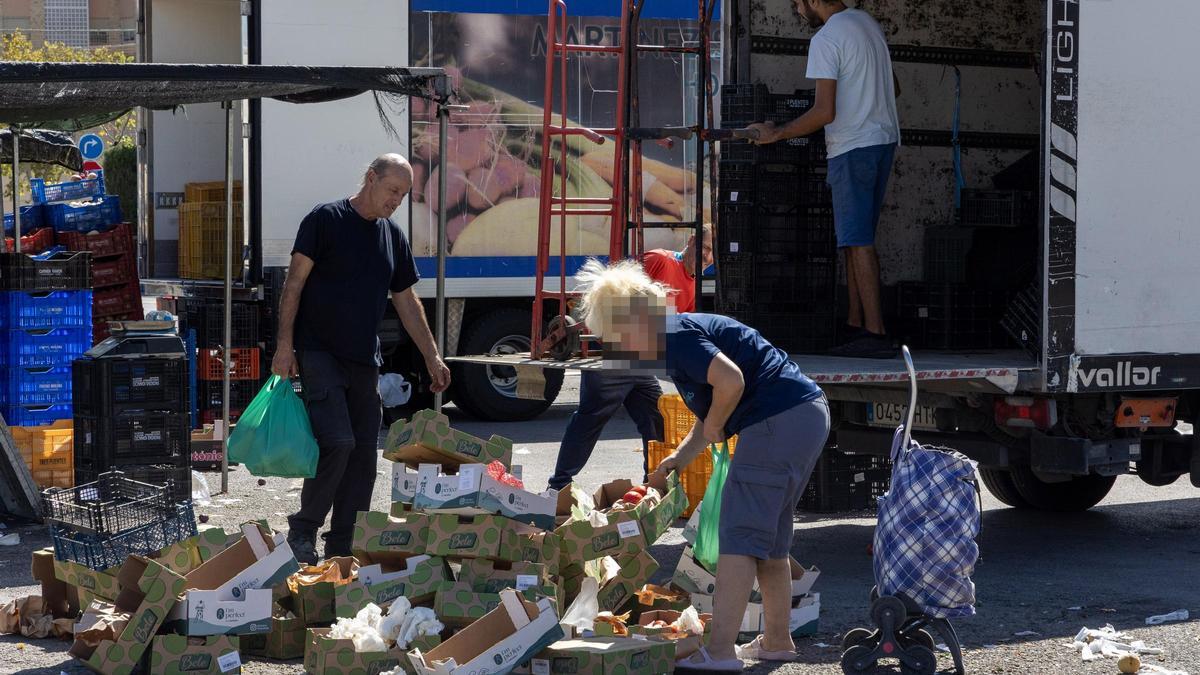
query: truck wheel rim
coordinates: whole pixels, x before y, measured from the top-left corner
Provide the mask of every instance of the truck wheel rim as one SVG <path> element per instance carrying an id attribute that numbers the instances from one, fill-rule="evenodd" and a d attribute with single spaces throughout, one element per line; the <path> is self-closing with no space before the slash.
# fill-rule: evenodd
<path id="1" fill-rule="evenodd" d="M 496 391 L 507 397 L 516 398 L 517 380 L 517 372 L 515 368 L 508 366 L 486 366 L 488 380 Z M 510 335 L 497 340 L 489 353 L 506 355 L 530 351 L 530 341 L 528 337 L 519 335 Z"/>

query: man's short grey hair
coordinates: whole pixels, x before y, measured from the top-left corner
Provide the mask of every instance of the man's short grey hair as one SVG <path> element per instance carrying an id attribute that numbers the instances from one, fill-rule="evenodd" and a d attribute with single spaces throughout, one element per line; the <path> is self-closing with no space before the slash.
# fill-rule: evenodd
<path id="1" fill-rule="evenodd" d="M 370 163 L 367 170 L 364 174 L 364 180 L 367 173 L 373 172 L 380 177 L 402 171 L 411 176 L 412 172 L 411 166 L 407 159 L 397 153 L 386 153 L 378 157 Z"/>

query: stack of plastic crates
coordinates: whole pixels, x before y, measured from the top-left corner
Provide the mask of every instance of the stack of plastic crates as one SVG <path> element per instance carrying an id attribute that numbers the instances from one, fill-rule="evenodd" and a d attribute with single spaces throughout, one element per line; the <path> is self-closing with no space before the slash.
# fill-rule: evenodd
<path id="1" fill-rule="evenodd" d="M 270 356 L 264 354 L 260 344 L 261 306 L 251 302 L 235 302 L 231 308 L 232 328 L 230 345 L 224 345 L 224 304 L 201 298 L 160 298 L 158 308 L 173 313 L 178 317 L 180 335 L 195 331 L 197 354 L 196 361 L 197 425 L 211 424 L 223 415 L 223 376 L 225 367 L 230 369 L 230 418 L 233 423 L 257 393 L 269 371 L 264 362 Z"/>
<path id="2" fill-rule="evenodd" d="M 95 344 L 109 337 L 109 321 L 134 321 L 143 319 L 143 311 L 133 232 L 130 225 L 122 223 L 105 232 L 87 234 L 75 231 L 61 231 L 57 233 L 57 243 L 71 251 L 87 251 L 92 255 L 94 296 L 93 315 L 93 336 Z"/>
<path id="3" fill-rule="evenodd" d="M 114 338 L 96 347 L 74 363 L 73 374 L 75 389 L 75 470 L 77 483 L 90 482 L 105 471 L 118 470 L 141 482 L 157 485 L 172 485 L 175 491 L 170 495 L 176 502 L 190 499 L 190 398 L 187 357 L 182 341 L 176 335 L 129 335 Z"/>
<path id="4" fill-rule="evenodd" d="M 846 453 L 833 448 L 826 448 L 819 459 L 798 506 L 801 510 L 819 513 L 828 513 L 861 510 L 874 510 L 877 505 L 877 498 L 886 493 L 890 483 L 891 463 L 888 458 L 877 455 Z"/>
<path id="5" fill-rule="evenodd" d="M 75 562 L 95 570 L 103 570 L 121 565 L 130 554 L 144 555 L 152 553 L 197 534 L 195 516 L 190 502 L 179 502 L 171 498 L 172 486 L 158 486 L 136 481 L 119 471 L 102 473 L 95 481 L 65 489 L 53 488 L 45 490 L 42 497 L 44 515 L 50 526 L 56 559 Z"/>
<path id="6" fill-rule="evenodd" d="M 106 231 L 123 221 L 118 197 L 105 194 L 105 183 L 102 171 L 95 171 L 95 177 L 56 184 L 47 184 L 41 179 L 34 178 L 30 180 L 33 202 L 41 206 L 43 222 L 58 232 L 71 231 L 85 233 L 95 231 Z"/>
<path id="7" fill-rule="evenodd" d="M 758 329 L 775 345 L 791 352 L 821 352 L 834 344 L 837 259 L 831 194 L 826 180 L 828 171 L 823 139 L 820 135 L 757 147 L 745 141 L 722 141 L 718 183 L 717 241 L 718 311 Z M 767 121 L 784 123 L 802 115 L 814 104 L 814 92 L 803 90 L 787 94 L 771 94 L 763 84 L 722 86 L 721 124 L 725 128 L 742 128 L 752 123 Z"/>
<path id="8" fill-rule="evenodd" d="M 34 257 L 21 253 L 0 253 L 0 412 L 8 424 L 14 426 L 40 426 L 71 418 L 72 387 L 70 374 L 71 362 L 91 346 L 91 319 L 92 301 L 90 269 L 90 255 L 86 253 L 53 253 Z"/>
<path id="9" fill-rule="evenodd" d="M 178 206 L 179 220 L 179 238 L 178 261 L 179 277 L 187 279 L 223 279 L 225 275 L 227 216 L 224 182 L 206 182 L 202 183 L 190 183 L 185 186 L 184 201 Z M 239 270 L 245 241 L 241 223 L 243 216 L 241 181 L 235 182 L 233 200 L 233 214 L 234 258 Z"/>
<path id="10" fill-rule="evenodd" d="M 658 406 L 664 420 L 664 440 L 660 442 L 653 441 L 649 443 L 648 462 L 649 469 L 653 471 L 665 458 L 676 450 L 695 424 L 696 418 L 686 406 L 680 396 L 673 394 L 667 394 L 660 397 Z M 681 482 L 690 504 L 682 516 L 689 517 L 702 499 L 713 470 L 711 455 L 707 449 L 679 473 Z M 731 453 L 735 450 L 738 437 L 734 436 L 728 442 Z"/>

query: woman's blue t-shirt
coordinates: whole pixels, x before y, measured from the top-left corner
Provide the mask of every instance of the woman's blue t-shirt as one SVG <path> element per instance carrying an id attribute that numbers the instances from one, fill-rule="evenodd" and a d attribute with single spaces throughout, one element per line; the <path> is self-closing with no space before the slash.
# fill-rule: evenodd
<path id="1" fill-rule="evenodd" d="M 737 364 L 743 375 L 745 387 L 742 397 L 726 424 L 726 434 L 731 435 L 802 403 L 820 398 L 824 394 L 816 383 L 804 375 L 786 353 L 767 342 L 756 330 L 725 316 L 694 313 L 687 313 L 669 317 L 665 346 L 666 369 L 688 408 L 702 420 L 706 418 L 712 401 L 712 388 L 707 381 L 709 365 L 719 352 Z"/>

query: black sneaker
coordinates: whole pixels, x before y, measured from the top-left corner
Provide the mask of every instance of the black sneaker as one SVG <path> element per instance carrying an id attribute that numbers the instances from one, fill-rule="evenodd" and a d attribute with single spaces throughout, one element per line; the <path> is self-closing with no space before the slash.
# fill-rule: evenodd
<path id="1" fill-rule="evenodd" d="M 315 544 L 315 533 L 309 532 L 301 532 L 292 530 L 288 532 L 287 542 L 297 562 L 303 565 L 316 565 L 318 559 Z"/>
<path id="2" fill-rule="evenodd" d="M 860 338 L 871 334 L 868 330 L 862 327 L 856 326 L 846 323 L 841 326 L 838 331 L 839 344 L 846 344 Z"/>
<path id="3" fill-rule="evenodd" d="M 898 356 L 898 350 L 888 336 L 869 333 L 830 350 L 828 354 L 832 356 L 855 358 L 890 359 Z"/>

